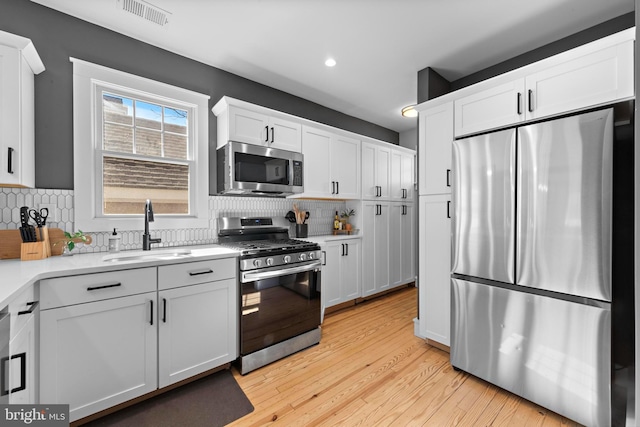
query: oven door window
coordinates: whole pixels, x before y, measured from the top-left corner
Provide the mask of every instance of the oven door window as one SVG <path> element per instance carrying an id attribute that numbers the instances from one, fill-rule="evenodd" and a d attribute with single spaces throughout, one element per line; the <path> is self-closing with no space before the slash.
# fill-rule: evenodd
<path id="1" fill-rule="evenodd" d="M 320 295 L 317 288 L 319 283 L 320 272 L 309 271 L 295 274 L 285 274 L 278 277 L 255 281 L 242 284 L 241 331 L 241 354 L 246 355 L 314 329 L 320 325 Z"/>
<path id="2" fill-rule="evenodd" d="M 235 165 L 235 182 L 266 183 L 284 185 L 288 185 L 290 180 L 289 177 L 289 161 L 290 160 L 236 152 L 234 161 Z"/>

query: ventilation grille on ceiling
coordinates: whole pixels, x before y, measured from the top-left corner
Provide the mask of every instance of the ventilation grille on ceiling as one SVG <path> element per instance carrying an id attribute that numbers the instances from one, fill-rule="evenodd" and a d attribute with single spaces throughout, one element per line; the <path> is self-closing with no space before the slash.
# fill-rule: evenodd
<path id="1" fill-rule="evenodd" d="M 117 3 L 121 4 L 122 10 L 131 13 L 156 24 L 163 26 L 168 25 L 170 13 L 167 12 L 143 0 L 117 0 Z"/>

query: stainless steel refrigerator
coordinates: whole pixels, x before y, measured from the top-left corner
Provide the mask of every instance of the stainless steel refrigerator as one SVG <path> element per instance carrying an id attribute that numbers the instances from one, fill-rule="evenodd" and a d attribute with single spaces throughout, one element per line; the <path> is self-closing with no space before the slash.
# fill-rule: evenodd
<path id="1" fill-rule="evenodd" d="M 454 367 L 468 372 L 582 424 L 596 426 L 612 425 L 612 378 L 615 367 L 612 357 L 612 265 L 614 108 L 607 108 L 582 114 L 453 141 L 452 300 L 451 362 Z"/>

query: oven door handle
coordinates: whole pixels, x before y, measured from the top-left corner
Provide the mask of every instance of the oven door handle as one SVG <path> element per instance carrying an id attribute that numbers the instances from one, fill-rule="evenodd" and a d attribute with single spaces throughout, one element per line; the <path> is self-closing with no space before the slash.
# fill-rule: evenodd
<path id="1" fill-rule="evenodd" d="M 315 261 L 315 262 L 301 266 L 296 267 L 284 268 L 280 268 L 276 270 L 253 272 L 242 272 L 242 282 L 244 283 L 265 279 L 282 276 L 290 274 L 294 274 L 317 269 L 320 269 L 322 264 L 320 260 Z"/>

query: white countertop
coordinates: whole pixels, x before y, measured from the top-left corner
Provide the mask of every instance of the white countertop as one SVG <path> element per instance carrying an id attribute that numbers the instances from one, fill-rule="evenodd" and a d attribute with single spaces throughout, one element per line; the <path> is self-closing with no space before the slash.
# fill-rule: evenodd
<path id="1" fill-rule="evenodd" d="M 40 260 L 24 261 L 18 259 L 0 260 L 0 310 L 8 304 L 24 289 L 41 279 L 127 269 L 221 258 L 237 257 L 239 252 L 217 245 L 202 245 L 204 246 L 162 248 L 145 251 L 138 250 L 113 253 L 106 252 L 87 254 L 76 254 L 72 256 L 55 256 Z"/>
<path id="2" fill-rule="evenodd" d="M 362 236 L 358 234 L 354 234 L 350 235 L 344 234 L 335 235 L 331 234 L 332 235 L 313 236 L 306 238 L 302 238 L 298 239 L 308 241 L 319 244 L 324 244 L 322 243 L 338 240 L 356 239 L 360 239 Z"/>

